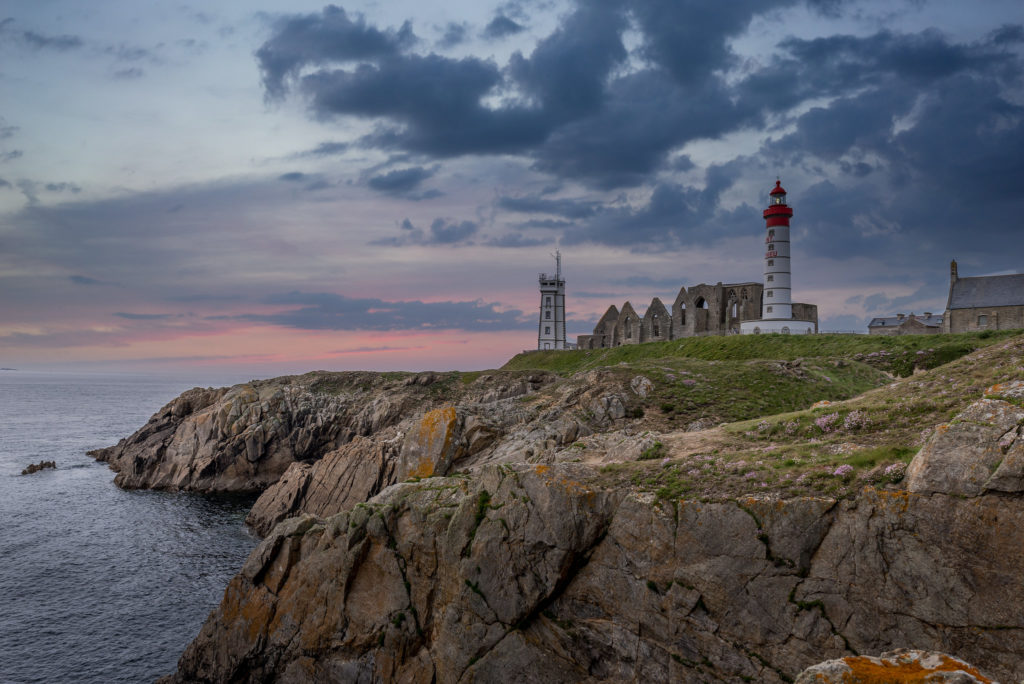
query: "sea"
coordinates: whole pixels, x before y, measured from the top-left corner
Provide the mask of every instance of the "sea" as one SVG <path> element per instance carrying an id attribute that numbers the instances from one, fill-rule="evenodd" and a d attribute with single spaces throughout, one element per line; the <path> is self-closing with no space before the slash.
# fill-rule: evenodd
<path id="1" fill-rule="evenodd" d="M 150 682 L 175 670 L 177 659 L 220 600 L 229 581 L 259 540 L 243 524 L 252 500 L 150 491 L 124 491 L 112 484 L 115 473 L 86 455 L 87 450 L 112 445 L 145 424 L 150 416 L 183 391 L 195 386 L 222 386 L 247 381 L 249 377 L 201 377 L 7 371 L 0 371 L 0 684 Z M 56 468 L 22 476 L 23 468 L 43 460 L 56 462 Z"/>

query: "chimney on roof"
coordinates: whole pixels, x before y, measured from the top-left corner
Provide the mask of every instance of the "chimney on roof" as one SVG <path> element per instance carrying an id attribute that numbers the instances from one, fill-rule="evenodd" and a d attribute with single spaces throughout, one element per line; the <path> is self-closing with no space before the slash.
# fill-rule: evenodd
<path id="1" fill-rule="evenodd" d="M 925 312 L 924 315 L 925 318 L 930 318 L 932 315 L 932 313 L 930 312 Z"/>
<path id="2" fill-rule="evenodd" d="M 956 282 L 958 279 L 958 272 L 957 263 L 955 259 L 951 261 L 950 270 L 951 282 Z"/>
<path id="3" fill-rule="evenodd" d="M 903 320 L 905 317 L 905 315 L 901 313 L 897 313 L 897 315 L 896 315 L 899 320 Z"/>

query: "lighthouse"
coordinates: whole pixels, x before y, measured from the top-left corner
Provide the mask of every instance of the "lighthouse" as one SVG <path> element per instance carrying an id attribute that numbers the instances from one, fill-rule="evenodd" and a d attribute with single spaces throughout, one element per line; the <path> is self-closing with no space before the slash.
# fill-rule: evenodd
<path id="1" fill-rule="evenodd" d="M 806 334 L 815 332 L 816 325 L 814 321 L 794 319 L 792 303 L 790 221 L 794 211 L 787 203 L 786 192 L 778 179 L 775 186 L 769 193 L 769 205 L 763 212 L 766 232 L 764 239 L 765 247 L 763 273 L 764 279 L 760 319 L 743 321 L 741 325 L 741 334 L 775 333 L 788 334 Z"/>

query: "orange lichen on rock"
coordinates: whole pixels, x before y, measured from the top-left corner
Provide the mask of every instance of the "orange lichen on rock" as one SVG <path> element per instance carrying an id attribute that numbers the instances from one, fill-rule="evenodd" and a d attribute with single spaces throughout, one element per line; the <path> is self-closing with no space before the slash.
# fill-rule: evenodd
<path id="1" fill-rule="evenodd" d="M 876 656 L 851 656 L 820 663 L 805 670 L 796 678 L 796 684 L 809 684 L 819 682 L 823 684 L 938 684 L 952 682 L 982 684 L 995 684 L 993 680 L 980 673 L 976 668 L 958 659 L 939 652 L 910 649 L 901 649 Z"/>
<path id="2" fill-rule="evenodd" d="M 408 474 L 409 478 L 428 478 L 434 476 L 437 463 L 437 459 L 447 453 L 450 447 L 457 415 L 456 409 L 452 406 L 432 410 L 425 414 L 420 422 L 416 437 L 420 450 L 420 456 Z"/>
<path id="3" fill-rule="evenodd" d="M 943 677 L 935 675 L 945 672 L 960 672 L 974 676 L 980 683 L 993 684 L 991 680 L 966 663 L 942 654 L 934 654 L 925 658 L 913 659 L 897 656 L 893 658 L 848 657 L 841 659 L 850 668 L 850 672 L 843 675 L 844 684 L 908 684 L 946 681 Z"/>

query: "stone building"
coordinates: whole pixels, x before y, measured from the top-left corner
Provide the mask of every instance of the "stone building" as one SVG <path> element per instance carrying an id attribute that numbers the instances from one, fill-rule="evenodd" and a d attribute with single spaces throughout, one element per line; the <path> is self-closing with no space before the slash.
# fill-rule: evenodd
<path id="1" fill-rule="evenodd" d="M 753 282 L 722 284 L 713 285 L 701 284 L 680 289 L 669 310 L 659 298 L 655 297 L 642 316 L 637 313 L 630 302 L 625 302 L 620 309 L 612 304 L 601 318 L 591 334 L 578 336 L 577 345 L 579 349 L 594 349 L 695 336 L 739 334 L 741 322 L 761 319 L 763 283 Z M 810 304 L 792 303 L 793 316 L 801 320 L 812 321 L 817 332 L 817 306 Z"/>
<path id="2" fill-rule="evenodd" d="M 923 316 L 919 317 L 912 313 L 908 316 L 901 313 L 893 317 L 878 317 L 871 320 L 868 326 L 869 334 L 897 336 L 911 334 L 934 334 L 943 332 L 943 316 L 934 315 L 930 312 L 925 312 Z"/>
<path id="3" fill-rule="evenodd" d="M 988 329 L 992 330 L 1024 328 L 1024 274 L 959 278 L 956 260 L 951 263 L 949 292 L 946 310 L 943 317 L 943 331 L 954 333 Z"/>

